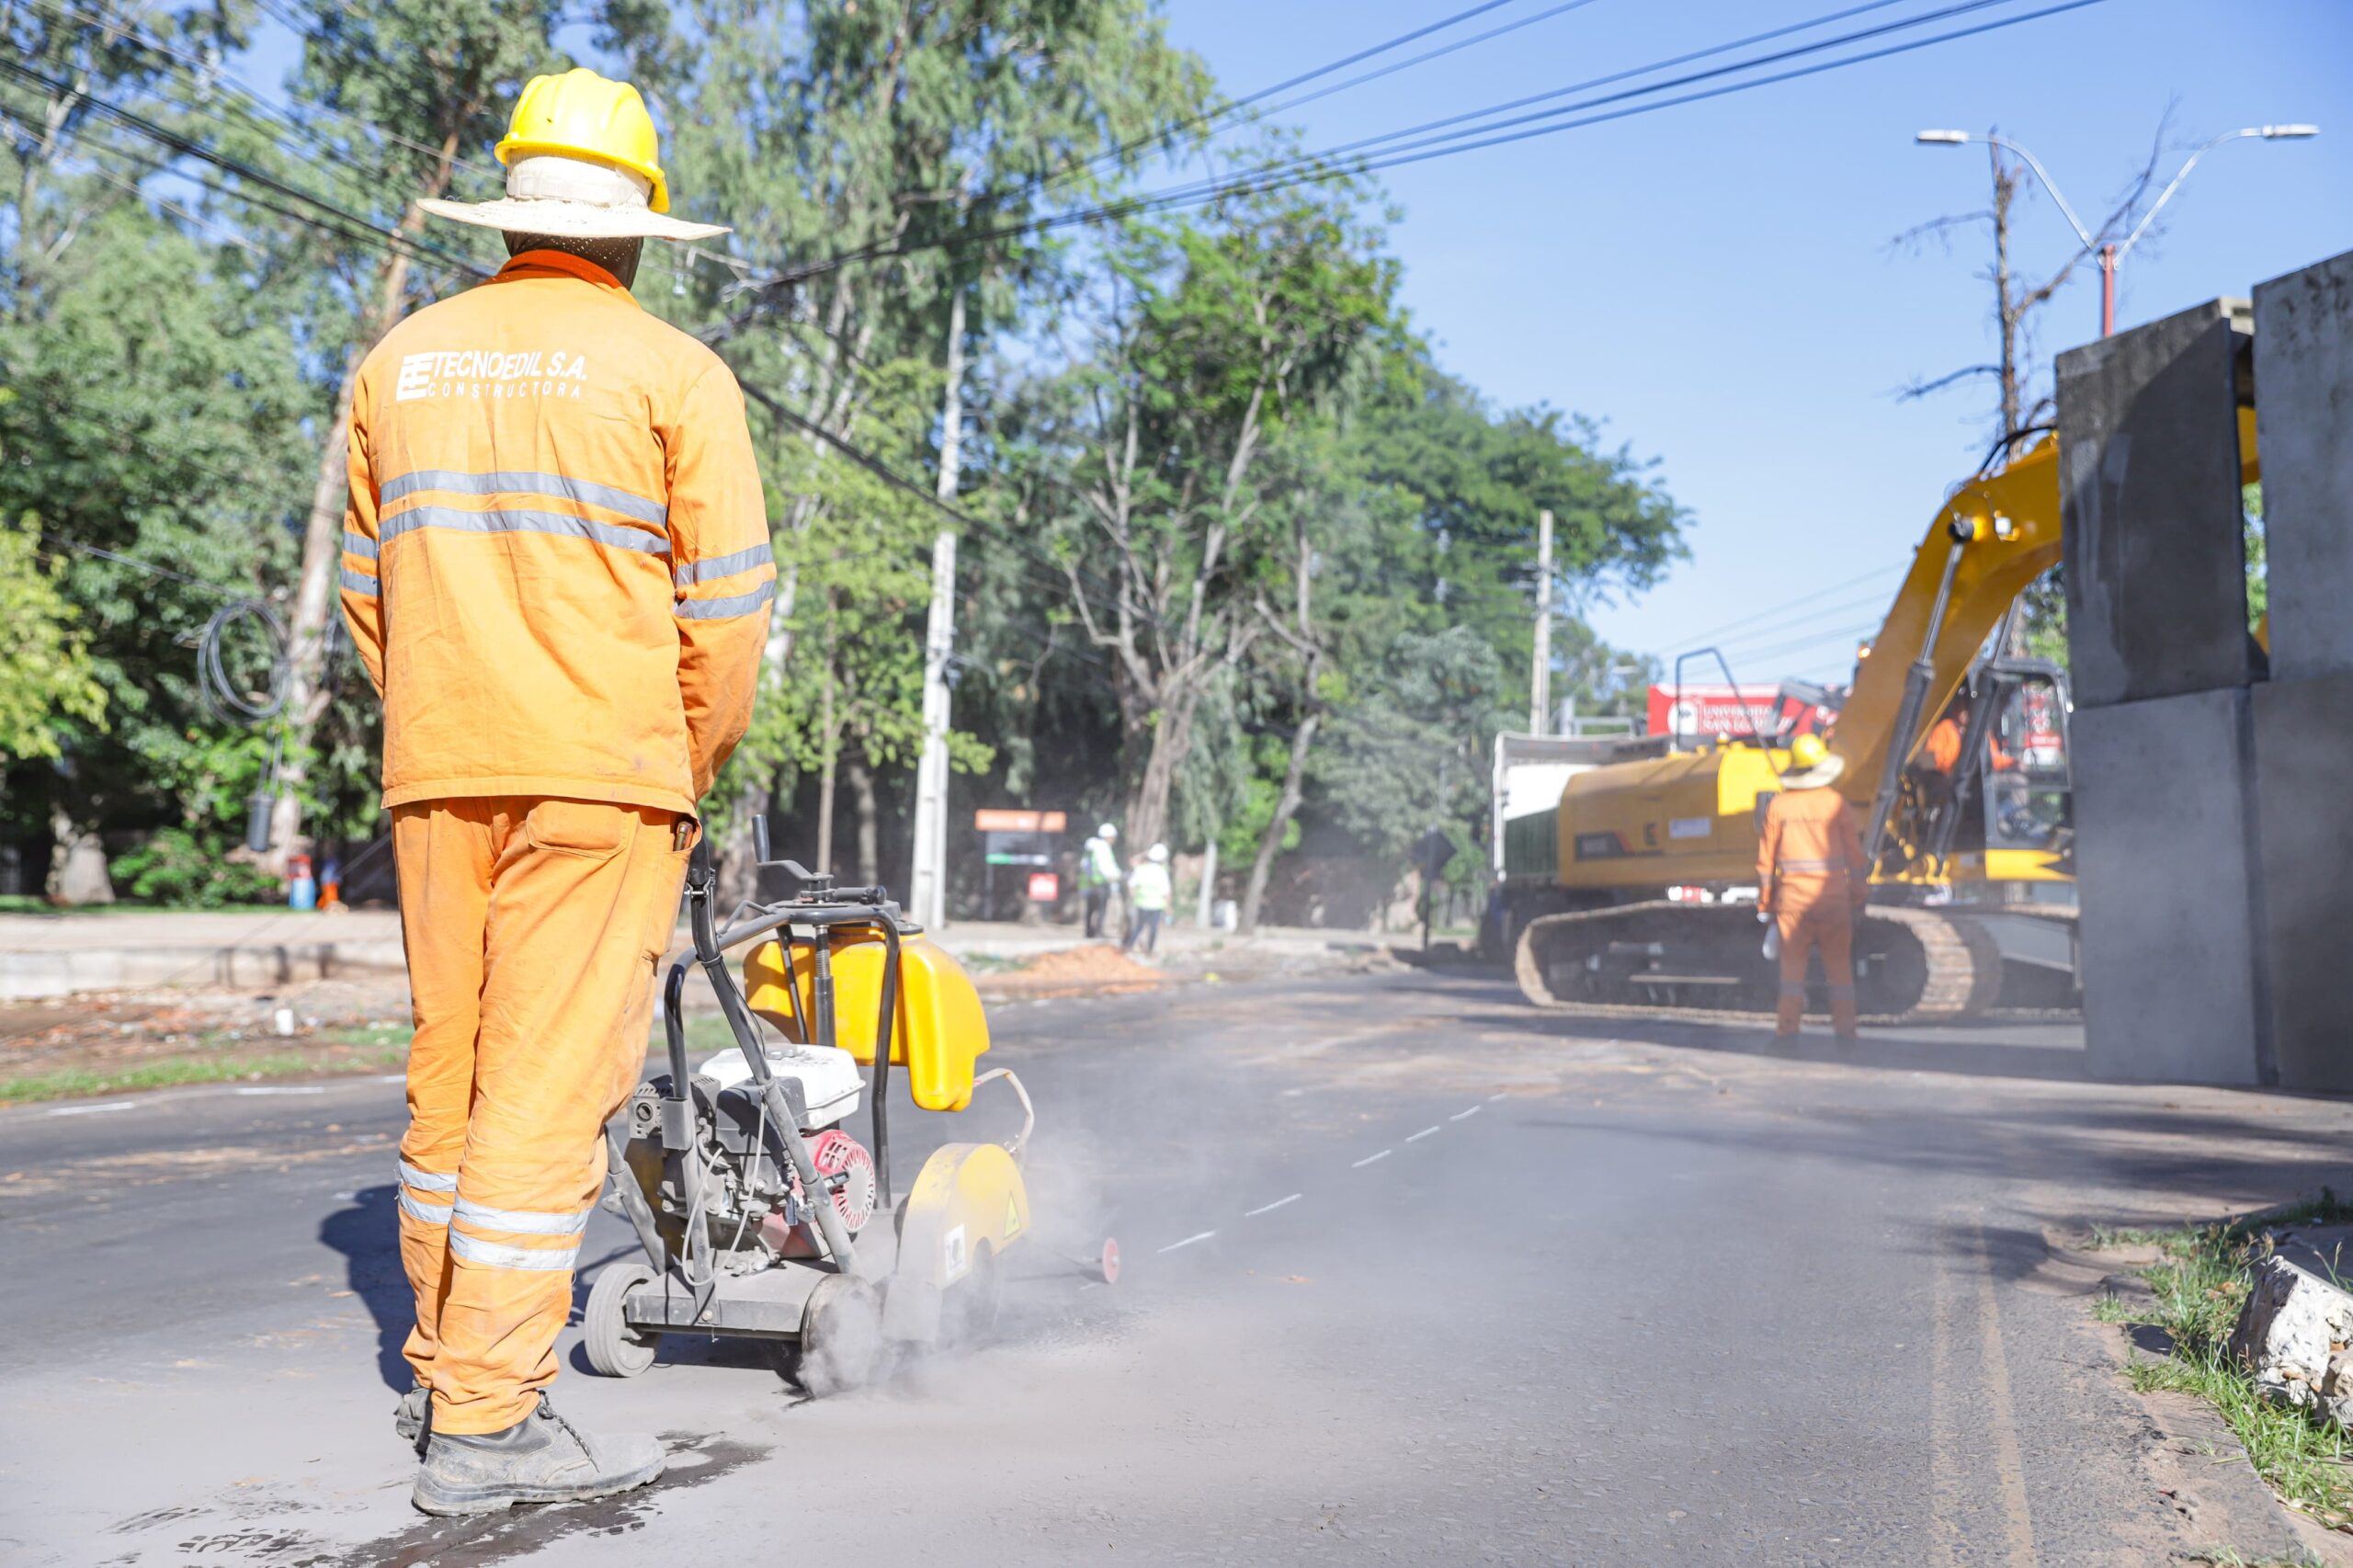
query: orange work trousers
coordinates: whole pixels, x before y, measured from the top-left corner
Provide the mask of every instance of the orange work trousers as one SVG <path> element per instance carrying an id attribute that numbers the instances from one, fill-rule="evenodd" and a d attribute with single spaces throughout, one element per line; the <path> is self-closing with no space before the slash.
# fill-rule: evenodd
<path id="1" fill-rule="evenodd" d="M 415 1028 L 406 1075 L 411 1122 L 400 1146 L 399 1225 L 404 1263 L 416 1299 L 416 1324 L 404 1349 L 419 1382 L 432 1390 L 434 1429 L 458 1435 L 502 1431 L 526 1417 L 558 1369 L 552 1347 L 570 1312 L 574 1263 L 608 1167 L 601 1129 L 636 1085 L 644 1061 L 656 970 L 674 926 L 694 822 L 666 810 L 562 798 L 430 799 L 392 808 L 392 820 Z"/>
<path id="2" fill-rule="evenodd" d="M 1790 897 L 1786 891 L 1776 902 L 1775 918 L 1780 942 L 1777 1032 L 1785 1036 L 1798 1032 L 1804 1006 L 1809 953 L 1819 947 L 1835 1031 L 1842 1040 L 1854 1037 L 1857 1030 L 1857 1001 L 1852 956 L 1853 909 L 1842 892 L 1826 893 L 1816 902 Z"/>

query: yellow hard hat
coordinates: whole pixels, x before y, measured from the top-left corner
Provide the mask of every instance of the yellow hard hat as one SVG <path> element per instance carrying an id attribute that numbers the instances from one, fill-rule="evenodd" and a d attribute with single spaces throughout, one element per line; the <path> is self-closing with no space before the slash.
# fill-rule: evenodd
<path id="1" fill-rule="evenodd" d="M 1827 745 L 1819 735 L 1811 733 L 1799 735 L 1792 743 L 1790 751 L 1791 766 L 1796 768 L 1810 770 L 1820 766 L 1829 756 Z"/>
<path id="2" fill-rule="evenodd" d="M 496 145 L 495 155 L 502 165 L 509 165 L 516 157 L 542 154 L 588 159 L 631 171 L 652 182 L 648 204 L 654 213 L 666 213 L 670 206 L 666 177 L 658 162 L 658 138 L 653 120 L 637 89 L 628 83 L 612 81 L 583 67 L 561 74 L 534 76 L 519 97 L 506 135 Z"/>

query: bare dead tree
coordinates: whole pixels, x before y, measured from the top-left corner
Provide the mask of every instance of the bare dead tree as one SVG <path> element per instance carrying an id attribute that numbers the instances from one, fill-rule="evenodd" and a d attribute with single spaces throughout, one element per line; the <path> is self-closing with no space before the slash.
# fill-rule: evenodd
<path id="1" fill-rule="evenodd" d="M 2019 200 L 2032 174 L 2024 161 L 1989 139 L 1990 204 L 1984 209 L 1942 216 L 1905 231 L 1892 242 L 1896 248 L 1915 253 L 1932 242 L 1949 254 L 1954 233 L 1983 227 L 1992 241 L 1991 264 L 1978 276 L 1992 286 L 1995 354 L 1991 361 L 1965 366 L 1943 374 L 1915 380 L 1898 390 L 1898 397 L 1908 402 L 1966 383 L 1989 380 L 1994 383 L 1996 435 L 2006 441 L 2049 419 L 2053 405 L 2050 392 L 2038 390 L 2034 344 L 2038 314 L 2100 246 L 2122 237 L 2138 222 L 2158 182 L 2158 167 L 2171 142 L 2173 111 L 2170 106 L 2160 119 L 2145 159 L 2129 178 L 2093 233 L 2093 244 L 2075 251 L 2062 266 L 2038 278 L 2019 267 L 2014 248 L 2014 223 Z"/>

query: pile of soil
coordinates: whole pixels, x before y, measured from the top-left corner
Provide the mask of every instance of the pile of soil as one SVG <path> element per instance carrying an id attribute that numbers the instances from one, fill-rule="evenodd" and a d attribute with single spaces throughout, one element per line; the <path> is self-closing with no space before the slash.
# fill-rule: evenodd
<path id="1" fill-rule="evenodd" d="M 1010 971 L 977 978 L 979 988 L 990 994 L 1027 996 L 1119 994 L 1154 988 L 1169 983 L 1171 977 L 1156 968 L 1135 960 L 1110 944 L 1096 944 L 1051 951 L 1028 960 Z"/>

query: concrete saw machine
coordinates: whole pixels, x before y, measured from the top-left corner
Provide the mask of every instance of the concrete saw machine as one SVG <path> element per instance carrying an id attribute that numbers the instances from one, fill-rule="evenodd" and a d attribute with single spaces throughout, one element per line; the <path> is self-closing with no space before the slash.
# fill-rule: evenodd
<path id="1" fill-rule="evenodd" d="M 759 864 L 785 869 L 802 887 L 795 898 L 740 907 L 722 927 L 713 909 L 715 874 L 705 847 L 695 849 L 685 885 L 694 950 L 668 970 L 663 994 L 668 1069 L 642 1082 L 607 1129 L 610 1179 L 605 1207 L 631 1221 L 644 1256 L 607 1266 L 591 1289 L 585 1314 L 585 1351 L 596 1371 L 631 1377 L 652 1366 L 663 1333 L 752 1339 L 770 1346 L 779 1372 L 817 1394 L 869 1381 L 894 1352 L 985 1334 L 997 1317 L 1005 1252 L 1029 1239 L 1032 1222 L 1022 1167 L 1035 1116 L 1023 1085 L 1010 1070 L 974 1071 L 990 1044 L 986 1018 L 969 975 L 879 888 L 840 887 L 789 860 L 769 859 L 764 823 L 756 833 Z M 889 1160 L 888 1106 L 894 1068 L 905 1071 L 913 1101 L 926 1111 L 963 1111 L 980 1086 L 1001 1083 L 1021 1105 L 1021 1131 L 1004 1142 L 950 1142 L 930 1154 L 904 1199 L 893 1193 Z M 733 1049 L 690 1065 L 681 1014 L 689 964 L 704 971 L 735 1041 Z M 867 1144 L 845 1127 L 867 1087 L 860 1067 L 871 1068 Z M 1117 1244 L 1107 1240 L 1087 1270 L 1107 1282 L 1118 1275 Z M 740 985 L 727 955 L 746 948 Z"/>

